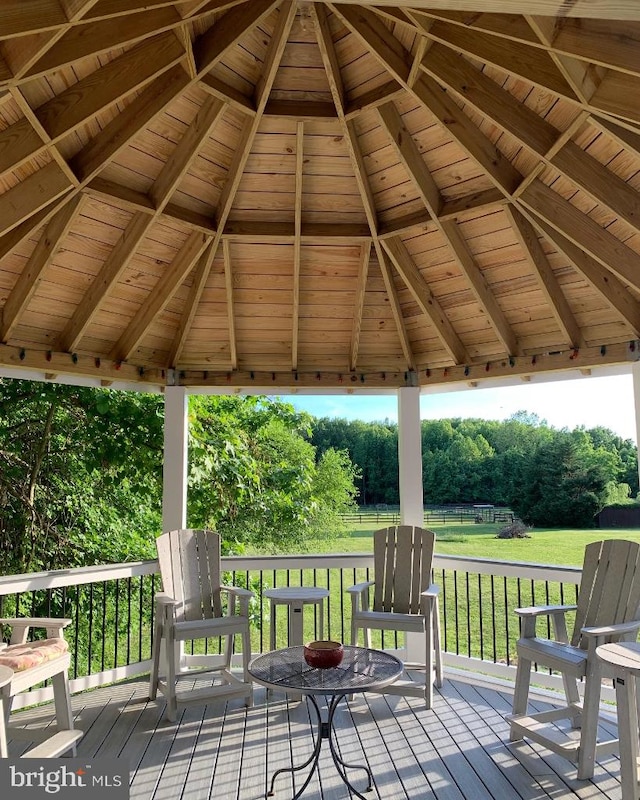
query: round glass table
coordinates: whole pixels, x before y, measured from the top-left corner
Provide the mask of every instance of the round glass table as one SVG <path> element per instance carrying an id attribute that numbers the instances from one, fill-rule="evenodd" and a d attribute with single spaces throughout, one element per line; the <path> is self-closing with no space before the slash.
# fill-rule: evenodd
<path id="1" fill-rule="evenodd" d="M 293 795 L 293 800 L 297 800 L 305 790 L 318 766 L 322 741 L 328 740 L 331 754 L 339 776 L 355 796 L 367 800 L 348 779 L 345 769 L 359 769 L 366 773 L 368 781 L 366 791 L 371 791 L 373 784 L 371 772 L 367 765 L 348 764 L 341 758 L 336 744 L 333 723 L 335 711 L 342 698 L 356 692 L 375 691 L 394 682 L 402 674 L 403 663 L 393 655 L 378 650 L 344 645 L 344 658 L 337 668 L 321 669 L 309 667 L 304 659 L 304 646 L 288 647 L 258 656 L 250 663 L 249 672 L 255 681 L 271 689 L 280 689 L 291 694 L 304 694 L 317 719 L 317 728 L 314 734 L 314 748 L 309 758 L 300 765 L 278 769 L 272 776 L 267 796 L 273 796 L 276 777 L 285 772 L 293 773 L 311 767 L 302 787 Z M 327 697 L 327 716 L 324 721 L 316 698 L 319 694 Z"/>

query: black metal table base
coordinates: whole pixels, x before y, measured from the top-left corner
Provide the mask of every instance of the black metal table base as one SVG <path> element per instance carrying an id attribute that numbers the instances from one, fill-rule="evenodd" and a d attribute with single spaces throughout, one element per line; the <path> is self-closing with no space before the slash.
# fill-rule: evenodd
<path id="1" fill-rule="evenodd" d="M 335 741 L 335 732 L 333 728 L 333 719 L 336 708 L 347 693 L 337 695 L 333 695 L 328 705 L 328 711 L 327 720 L 323 722 L 320 709 L 313 695 L 307 695 L 307 700 L 315 710 L 317 717 L 317 734 L 314 738 L 314 748 L 308 759 L 300 765 L 278 769 L 272 776 L 267 798 L 273 796 L 276 778 L 282 773 L 289 772 L 293 774 L 310 766 L 309 772 L 302 786 L 294 795 L 292 800 L 298 800 L 306 789 L 318 767 L 322 743 L 324 739 L 328 740 L 331 754 L 338 773 L 340 777 L 354 795 L 362 800 L 369 800 L 357 790 L 349 780 L 346 773 L 346 769 L 355 769 L 362 770 L 366 773 L 368 781 L 366 792 L 370 792 L 373 787 L 372 773 L 367 766 L 358 764 L 349 764 L 342 759 L 337 749 Z"/>

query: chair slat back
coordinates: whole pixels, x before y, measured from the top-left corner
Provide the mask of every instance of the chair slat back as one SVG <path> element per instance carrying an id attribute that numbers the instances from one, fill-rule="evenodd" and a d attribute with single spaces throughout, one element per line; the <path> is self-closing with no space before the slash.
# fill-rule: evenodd
<path id="1" fill-rule="evenodd" d="M 373 610 L 378 611 L 401 613 L 421 613 L 421 593 L 430 584 L 435 535 L 432 531 L 407 525 L 386 528 L 374 532 L 374 560 L 375 580 Z"/>
<path id="2" fill-rule="evenodd" d="M 222 612 L 219 589 L 221 582 L 220 553 L 220 536 L 213 531 L 184 529 L 161 534 L 156 541 L 162 582 L 164 591 L 183 605 L 177 610 L 177 618 L 185 620 L 205 619 L 220 616 Z"/>
<path id="3" fill-rule="evenodd" d="M 586 546 L 581 580 L 578 598 L 575 624 L 572 637 L 572 645 L 586 647 L 580 632 L 583 627 L 610 625 L 638 619 L 640 604 L 640 543 L 623 540 L 609 540 L 590 543 Z"/>

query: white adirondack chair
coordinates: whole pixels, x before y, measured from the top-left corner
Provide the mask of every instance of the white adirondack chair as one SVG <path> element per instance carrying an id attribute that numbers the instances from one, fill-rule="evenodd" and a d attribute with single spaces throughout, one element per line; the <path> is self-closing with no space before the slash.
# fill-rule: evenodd
<path id="1" fill-rule="evenodd" d="M 593 777 L 596 754 L 603 755 L 617 751 L 618 739 L 597 740 L 601 690 L 601 667 L 596 656 L 596 647 L 609 642 L 635 640 L 640 626 L 640 543 L 620 540 L 592 542 L 586 548 L 577 606 L 544 606 L 515 609 L 522 621 L 521 636 L 517 643 L 518 661 L 512 714 L 510 718 L 510 739 L 514 741 L 526 737 L 577 763 L 579 780 Z M 533 662 L 547 667 L 562 674 L 567 705 L 559 709 L 527 715 L 529 689 Z M 551 617 L 554 640 L 536 637 L 536 621 L 540 616 Z M 554 723 L 563 719 L 569 719 L 573 728 L 580 728 L 579 737 L 561 729 Z M 575 620 L 571 640 L 568 636 L 565 614 L 575 610 Z M 584 680 L 583 697 L 579 692 L 578 682 Z"/>
<path id="2" fill-rule="evenodd" d="M 244 697 L 247 707 L 252 701 L 252 683 L 247 669 L 251 654 L 248 605 L 253 593 L 247 589 L 221 585 L 220 536 L 212 531 L 183 529 L 164 533 L 156 541 L 164 592 L 156 594 L 154 634 L 149 699 L 155 699 L 158 690 L 167 697 L 167 719 L 175 722 L 178 704 L 201 704 L 216 698 Z M 223 655 L 184 653 L 184 642 L 207 639 L 211 637 L 224 637 Z M 198 689 L 178 691 L 177 682 L 186 676 L 193 680 L 197 673 L 213 673 L 220 681 Z M 231 660 L 236 634 L 242 638 L 243 680 L 231 673 Z M 161 642 L 165 644 L 165 679 L 160 678 Z M 223 594 L 226 598 L 226 614 L 223 610 Z"/>
<path id="3" fill-rule="evenodd" d="M 374 534 L 374 581 L 363 582 L 347 589 L 351 596 L 352 605 L 351 644 L 357 644 L 359 630 L 363 631 L 365 647 L 371 647 L 370 631 L 374 629 L 399 631 L 424 637 L 424 659 L 416 663 L 407 662 L 407 666 L 425 670 L 425 685 L 420 685 L 410 681 L 398 681 L 384 689 L 385 693 L 424 697 L 428 708 L 432 707 L 434 673 L 437 687 L 442 686 L 442 655 L 440 647 L 440 625 L 438 603 L 439 588 L 431 583 L 432 563 L 436 535 L 431 531 L 407 525 L 378 530 Z M 373 586 L 373 606 L 370 608 L 370 590 Z"/>
<path id="4" fill-rule="evenodd" d="M 56 719 L 56 726 L 52 728 L 52 733 L 25 753 L 26 758 L 45 758 L 56 757 L 68 751 L 76 753 L 76 744 L 84 732 L 75 728 L 71 706 L 68 679 L 70 656 L 67 643 L 63 635 L 63 629 L 70 623 L 71 619 L 19 617 L 15 618 L 0 618 L 0 625 L 11 625 L 11 636 L 9 644 L 0 646 L 0 666 L 6 668 L 6 674 L 12 678 L 0 687 L 0 757 L 7 758 L 7 730 L 13 699 L 18 693 L 25 691 L 46 680 L 51 680 L 53 688 Z M 28 641 L 29 631 L 33 627 L 45 628 L 48 639 Z"/>

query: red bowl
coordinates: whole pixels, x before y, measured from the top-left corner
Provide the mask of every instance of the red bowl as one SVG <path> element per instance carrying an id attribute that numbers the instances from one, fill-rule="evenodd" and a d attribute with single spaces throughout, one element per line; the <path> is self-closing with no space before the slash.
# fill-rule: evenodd
<path id="1" fill-rule="evenodd" d="M 320 640 L 307 643 L 304 647 L 304 657 L 306 662 L 310 667 L 322 669 L 337 667 L 343 659 L 344 651 L 342 643 L 336 641 L 326 640 Z"/>

